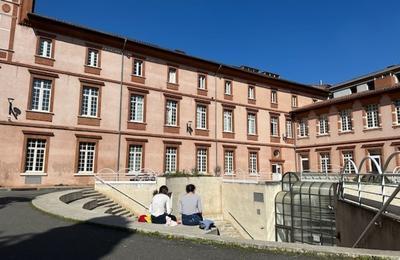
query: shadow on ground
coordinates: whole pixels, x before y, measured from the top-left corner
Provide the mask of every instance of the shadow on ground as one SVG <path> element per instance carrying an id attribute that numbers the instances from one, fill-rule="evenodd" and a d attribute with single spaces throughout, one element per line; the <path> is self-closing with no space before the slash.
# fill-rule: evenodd
<path id="1" fill-rule="evenodd" d="M 98 259 L 109 254 L 122 240 L 133 233 L 125 230 L 114 230 L 114 232 L 107 232 L 107 229 L 93 229 L 93 224 L 81 223 L 71 225 L 52 229 L 43 233 L 35 234 L 26 234 L 14 236 L 1 237 L 0 242 L 0 259 L 30 259 L 34 258 L 41 259 Z M 121 224 L 126 223 L 126 219 L 120 218 L 116 219 L 115 215 L 110 217 L 93 218 L 92 221 L 99 223 L 110 220 L 117 221 Z"/>

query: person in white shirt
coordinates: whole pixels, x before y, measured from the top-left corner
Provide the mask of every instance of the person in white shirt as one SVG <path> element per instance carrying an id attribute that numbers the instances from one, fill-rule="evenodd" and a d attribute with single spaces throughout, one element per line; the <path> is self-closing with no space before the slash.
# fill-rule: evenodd
<path id="1" fill-rule="evenodd" d="M 171 215 L 172 209 L 172 204 L 170 196 L 171 195 L 168 191 L 168 187 L 164 185 L 159 188 L 159 192 L 154 195 L 151 204 L 149 208 L 149 211 L 151 215 L 151 219 L 152 223 L 159 224 L 164 224 L 167 222 L 166 218 L 167 216 L 171 218 L 171 220 L 175 221 L 177 220 L 175 216 Z"/>

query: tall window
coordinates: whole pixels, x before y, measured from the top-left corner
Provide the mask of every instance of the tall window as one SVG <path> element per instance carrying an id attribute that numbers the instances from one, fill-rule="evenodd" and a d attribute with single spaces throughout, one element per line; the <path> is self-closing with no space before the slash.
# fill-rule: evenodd
<path id="1" fill-rule="evenodd" d="M 272 168 L 271 170 L 273 174 L 282 174 L 282 165 L 277 163 L 273 163 L 272 165 L 271 163 L 271 168 Z"/>
<path id="2" fill-rule="evenodd" d="M 198 88 L 201 89 L 205 90 L 206 88 L 206 76 L 204 75 L 199 75 L 198 78 Z"/>
<path id="3" fill-rule="evenodd" d="M 232 95 L 232 82 L 228 80 L 225 81 L 224 90 L 224 94 L 227 95 Z"/>
<path id="4" fill-rule="evenodd" d="M 130 121 L 137 122 L 143 122 L 144 108 L 144 96 L 135 94 L 133 94 L 131 95 L 130 104 Z"/>
<path id="5" fill-rule="evenodd" d="M 248 113 L 247 118 L 248 134 L 251 135 L 256 135 L 256 114 L 250 113 Z"/>
<path id="6" fill-rule="evenodd" d="M 320 135 L 324 135 L 329 133 L 329 126 L 328 117 L 326 116 L 321 116 L 319 119 L 319 133 Z"/>
<path id="7" fill-rule="evenodd" d="M 175 147 L 167 147 L 166 149 L 165 166 L 165 170 L 167 173 L 176 172 L 177 170 L 177 148 Z"/>
<path id="8" fill-rule="evenodd" d="M 51 58 L 52 54 L 52 40 L 50 39 L 44 38 L 40 38 L 39 47 L 39 51 L 38 55 L 42 57 L 49 58 Z"/>
<path id="9" fill-rule="evenodd" d="M 394 122 L 398 125 L 400 124 L 400 100 L 396 100 L 394 103 L 394 107 L 395 111 L 394 110 L 396 120 L 398 121 Z"/>
<path id="10" fill-rule="evenodd" d="M 342 110 L 344 111 L 340 111 L 340 115 L 341 131 L 343 132 L 347 132 L 352 130 L 352 124 L 351 111 L 349 110 Z"/>
<path id="11" fill-rule="evenodd" d="M 166 125 L 171 126 L 177 126 L 177 116 L 178 102 L 174 100 L 167 100 L 166 105 Z"/>
<path id="12" fill-rule="evenodd" d="M 138 76 L 142 77 L 143 75 L 143 60 L 137 59 L 135 58 L 133 62 L 133 74 L 134 76 Z"/>
<path id="13" fill-rule="evenodd" d="M 310 170 L 309 155 L 307 154 L 301 154 L 300 157 L 300 161 L 301 171 L 304 172 L 309 172 Z"/>
<path id="14" fill-rule="evenodd" d="M 323 173 L 328 173 L 328 172 L 330 168 L 330 154 L 328 153 L 320 153 L 320 171 Z"/>
<path id="15" fill-rule="evenodd" d="M 308 135 L 308 122 L 305 120 L 301 120 L 299 123 L 299 137 L 307 137 Z"/>
<path id="16" fill-rule="evenodd" d="M 233 114 L 232 110 L 224 110 L 224 132 L 233 132 Z"/>
<path id="17" fill-rule="evenodd" d="M 257 161 L 258 153 L 256 152 L 249 152 L 249 173 L 252 174 L 257 174 L 258 172 L 257 165 Z"/>
<path id="18" fill-rule="evenodd" d="M 89 142 L 80 142 L 79 145 L 79 152 L 78 171 L 79 173 L 83 172 L 90 173 L 94 172 L 95 149 L 95 143 Z"/>
<path id="19" fill-rule="evenodd" d="M 225 174 L 228 175 L 233 175 L 234 173 L 234 151 L 225 151 L 224 154 L 224 166 Z"/>
<path id="20" fill-rule="evenodd" d="M 290 119 L 286 119 L 286 125 L 285 123 L 286 130 L 285 128 L 286 132 L 286 137 L 289 138 L 293 138 L 293 130 L 292 121 Z"/>
<path id="21" fill-rule="evenodd" d="M 204 105 L 197 105 L 196 112 L 196 128 L 201 129 L 207 129 L 207 107 Z"/>
<path id="22" fill-rule="evenodd" d="M 379 122 L 378 105 L 376 104 L 370 104 L 372 105 L 367 105 L 366 110 L 367 124 L 367 128 L 374 128 L 379 127 Z"/>
<path id="23" fill-rule="evenodd" d="M 49 112 L 50 110 L 50 105 L 51 89 L 52 81 L 48 80 L 34 78 L 33 83 L 32 93 L 31 106 L 31 110 L 43 112 Z"/>
<path id="24" fill-rule="evenodd" d="M 169 67 L 168 70 L 168 83 L 177 84 L 177 69 L 173 67 Z"/>
<path id="25" fill-rule="evenodd" d="M 353 152 L 351 151 L 343 151 L 342 154 L 343 164 L 344 168 L 344 172 L 349 174 L 350 173 L 354 173 L 355 171 L 354 167 L 351 161 L 353 161 Z"/>
<path id="26" fill-rule="evenodd" d="M 81 114 L 82 116 L 93 117 L 97 117 L 98 105 L 99 88 L 91 87 L 84 86 L 82 90 L 82 103 Z"/>
<path id="27" fill-rule="evenodd" d="M 296 108 L 297 106 L 298 108 L 298 97 L 296 95 L 292 95 L 291 99 L 291 103 L 292 107 Z"/>
<path id="28" fill-rule="evenodd" d="M 207 173 L 207 149 L 203 148 L 199 148 L 198 150 L 197 148 L 197 170 L 198 172 L 203 174 Z"/>
<path id="29" fill-rule="evenodd" d="M 41 139 L 29 138 L 27 141 L 26 153 L 25 164 L 25 172 L 44 172 L 44 167 L 46 152 L 46 141 L 45 139 Z"/>
<path id="30" fill-rule="evenodd" d="M 271 103 L 277 104 L 278 102 L 277 91 L 275 90 L 271 90 Z"/>
<path id="31" fill-rule="evenodd" d="M 248 99 L 250 99 L 254 100 L 255 98 L 255 87 L 253 86 L 248 86 Z"/>
<path id="32" fill-rule="evenodd" d="M 137 173 L 141 171 L 142 167 L 142 153 L 143 149 L 142 145 L 130 145 L 129 147 L 129 151 L 128 166 L 129 172 L 133 172 Z"/>
<path id="33" fill-rule="evenodd" d="M 279 121 L 278 117 L 274 116 L 271 116 L 270 120 L 270 124 L 271 134 L 273 136 L 279 136 Z"/>
<path id="34" fill-rule="evenodd" d="M 95 49 L 89 48 L 88 50 L 87 65 L 93 67 L 98 67 L 99 55 L 99 51 Z"/>

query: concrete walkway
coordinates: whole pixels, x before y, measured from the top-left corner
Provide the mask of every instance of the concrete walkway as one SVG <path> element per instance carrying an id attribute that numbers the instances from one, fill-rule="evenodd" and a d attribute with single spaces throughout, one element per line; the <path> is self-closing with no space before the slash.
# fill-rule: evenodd
<path id="1" fill-rule="evenodd" d="M 197 228 L 180 225 L 175 227 L 167 227 L 163 225 L 159 225 L 143 223 L 138 223 L 132 219 L 81 209 L 73 208 L 59 200 L 60 196 L 73 192 L 73 190 L 69 190 L 40 195 L 31 202 L 35 207 L 47 213 L 71 220 L 96 224 L 146 233 L 160 234 L 169 237 L 188 239 L 201 241 L 205 242 L 245 248 L 252 248 L 271 251 L 277 251 L 315 255 L 323 256 L 350 257 L 380 257 L 388 259 L 400 259 L 400 251 L 387 251 L 379 250 L 357 249 L 339 247 L 317 246 L 302 244 L 272 242 L 227 238 L 205 233 L 204 231 Z"/>

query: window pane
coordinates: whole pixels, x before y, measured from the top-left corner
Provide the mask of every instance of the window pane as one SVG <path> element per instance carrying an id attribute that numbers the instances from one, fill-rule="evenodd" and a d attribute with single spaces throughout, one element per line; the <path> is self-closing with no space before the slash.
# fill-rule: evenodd
<path id="1" fill-rule="evenodd" d="M 98 98 L 99 92 L 98 88 L 90 87 L 86 87 L 85 85 L 82 90 L 82 103 L 81 114 L 82 116 L 95 117 L 97 116 L 98 102 Z"/>
<path id="2" fill-rule="evenodd" d="M 144 103 L 144 96 L 138 95 L 131 95 L 131 99 L 130 106 L 131 104 L 130 111 L 130 120 L 136 122 L 143 122 L 143 118 L 144 110 L 143 111 Z"/>
<path id="3" fill-rule="evenodd" d="M 53 83 L 49 80 L 46 80 L 34 78 L 33 82 L 31 108 L 31 110 L 38 111 L 47 112 L 51 111 L 50 110 L 51 85 Z"/>
<path id="4" fill-rule="evenodd" d="M 136 173 L 141 171 L 142 165 L 142 146 L 140 145 L 130 145 L 129 148 L 129 157 L 128 166 L 129 172 L 134 172 Z"/>
<path id="5" fill-rule="evenodd" d="M 26 151 L 25 166 L 25 171 L 28 172 L 44 172 L 45 153 L 46 151 L 46 140 L 44 139 L 38 139 L 28 138 L 27 143 Z"/>

